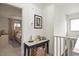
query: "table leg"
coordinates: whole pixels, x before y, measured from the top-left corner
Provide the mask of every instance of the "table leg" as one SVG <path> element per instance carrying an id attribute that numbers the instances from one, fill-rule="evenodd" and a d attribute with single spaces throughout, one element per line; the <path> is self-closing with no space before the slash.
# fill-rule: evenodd
<path id="1" fill-rule="evenodd" d="M 28 53 L 28 56 L 30 56 L 30 48 L 27 49 Z"/>
<path id="2" fill-rule="evenodd" d="M 49 53 L 49 42 L 47 42 L 47 53 Z"/>
<path id="3" fill-rule="evenodd" d="M 26 48 L 24 43 L 24 56 L 26 56 Z"/>

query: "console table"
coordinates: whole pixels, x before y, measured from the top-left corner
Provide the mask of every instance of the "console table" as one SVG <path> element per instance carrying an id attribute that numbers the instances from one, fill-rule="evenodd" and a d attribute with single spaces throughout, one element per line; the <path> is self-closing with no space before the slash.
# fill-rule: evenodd
<path id="1" fill-rule="evenodd" d="M 31 49 L 33 48 L 37 48 L 42 46 L 46 47 L 46 50 L 48 54 L 49 52 L 49 40 L 40 40 L 42 41 L 34 42 L 25 42 L 24 45 L 24 56 L 26 56 L 26 48 L 27 50 L 27 55 L 30 56 L 31 56 Z"/>

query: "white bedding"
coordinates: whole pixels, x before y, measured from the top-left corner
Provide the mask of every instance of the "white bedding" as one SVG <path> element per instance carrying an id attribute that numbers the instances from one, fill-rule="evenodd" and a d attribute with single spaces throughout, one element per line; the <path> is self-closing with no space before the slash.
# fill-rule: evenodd
<path id="1" fill-rule="evenodd" d="M 21 38 L 21 33 L 19 33 L 21 32 L 17 33 L 16 37 L 19 39 Z"/>

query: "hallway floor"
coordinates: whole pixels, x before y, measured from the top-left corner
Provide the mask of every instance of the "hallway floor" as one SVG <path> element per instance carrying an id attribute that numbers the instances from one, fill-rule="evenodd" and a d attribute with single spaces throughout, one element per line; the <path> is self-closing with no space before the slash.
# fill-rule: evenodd
<path id="1" fill-rule="evenodd" d="M 20 44 L 15 41 L 9 41 L 8 39 L 8 35 L 2 35 L 0 38 L 0 56 L 20 56 L 21 54 L 21 49 Z"/>

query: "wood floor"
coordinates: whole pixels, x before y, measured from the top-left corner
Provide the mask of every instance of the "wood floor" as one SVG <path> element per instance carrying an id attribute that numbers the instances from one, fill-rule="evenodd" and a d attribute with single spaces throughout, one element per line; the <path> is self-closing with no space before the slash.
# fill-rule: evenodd
<path id="1" fill-rule="evenodd" d="M 8 40 L 8 35 L 4 35 L 0 37 L 0 56 L 20 56 L 21 54 L 21 49 L 20 44 L 15 41 L 12 41 Z"/>

